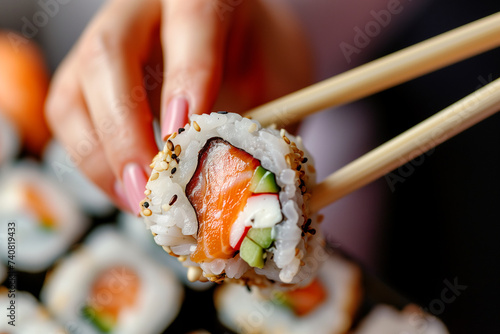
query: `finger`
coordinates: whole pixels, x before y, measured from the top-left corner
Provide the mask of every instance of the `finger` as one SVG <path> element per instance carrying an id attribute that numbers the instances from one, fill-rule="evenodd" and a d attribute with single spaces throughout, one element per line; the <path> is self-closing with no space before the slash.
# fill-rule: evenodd
<path id="1" fill-rule="evenodd" d="M 155 143 L 152 125 L 152 117 L 148 103 L 147 94 L 143 81 L 142 65 L 146 60 L 159 19 L 160 7 L 159 2 L 154 1 L 114 1 L 105 9 L 96 20 L 98 26 L 97 32 L 83 42 L 81 46 L 87 48 L 82 53 L 82 67 L 80 78 L 83 93 L 94 127 L 106 129 L 102 132 L 101 139 L 106 159 L 115 176 L 122 180 L 124 189 L 130 204 L 136 214 L 140 211 L 139 203 L 142 198 L 147 179 L 145 172 L 158 149 Z M 120 12 L 119 16 L 113 13 Z"/>
<path id="2" fill-rule="evenodd" d="M 48 96 L 45 109 L 47 120 L 55 136 L 62 144 L 70 156 L 69 160 L 78 168 L 95 184 L 100 188 L 122 209 L 130 211 L 128 203 L 124 196 L 123 191 L 107 163 L 104 151 L 99 139 L 99 129 L 94 129 L 87 112 L 83 98 L 77 84 L 72 75 L 75 71 L 69 69 L 63 64 L 54 77 Z"/>
<path id="3" fill-rule="evenodd" d="M 161 30 L 161 37 L 164 48 L 164 64 L 166 64 L 166 79 L 163 89 L 162 100 L 161 130 L 163 139 L 176 131 L 188 121 L 188 115 L 192 113 L 201 113 L 208 112 L 213 104 L 221 81 L 223 54 L 230 17 L 221 17 L 217 11 L 217 1 L 198 0 L 182 1 L 165 1 L 163 8 L 163 20 Z"/>

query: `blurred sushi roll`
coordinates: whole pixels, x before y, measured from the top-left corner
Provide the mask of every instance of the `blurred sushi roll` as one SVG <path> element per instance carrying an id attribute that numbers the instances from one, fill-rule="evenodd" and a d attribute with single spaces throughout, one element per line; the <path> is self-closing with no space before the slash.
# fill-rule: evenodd
<path id="1" fill-rule="evenodd" d="M 61 189 L 60 185 L 48 178 L 36 163 L 20 162 L 2 170 L 0 176 L 0 219 L 5 222 L 10 222 L 9 227 L 13 228 L 12 236 L 17 250 L 15 256 L 16 269 L 28 272 L 38 272 L 46 269 L 76 241 L 84 232 L 88 225 L 88 220 L 83 214 L 77 204 Z M 7 245 L 7 233 L 0 234 L 2 245 Z M 2 256 L 4 261 L 7 261 L 8 251 L 3 251 Z"/>
<path id="2" fill-rule="evenodd" d="M 54 334 L 64 334 L 68 333 L 63 326 L 59 324 L 53 319 L 50 316 L 46 309 L 40 305 L 36 299 L 29 292 L 18 291 L 12 292 L 3 287 L 0 287 L 0 307 L 6 314 L 0 322 L 0 333 L 19 334 L 37 334 L 41 333 Z"/>
<path id="3" fill-rule="evenodd" d="M 347 333 L 352 324 L 354 316 L 360 303 L 362 294 L 360 269 L 354 264 L 336 255 L 334 255 L 323 264 L 316 279 L 311 282 L 308 286 L 288 291 L 274 291 L 271 298 L 264 296 L 255 287 L 251 291 L 243 286 L 234 284 L 225 284 L 217 288 L 213 298 L 218 314 L 218 318 L 224 326 L 237 333 L 313 333 L 317 334 L 328 333 Z"/>
<path id="4" fill-rule="evenodd" d="M 137 217 L 131 214 L 121 212 L 117 219 L 119 228 L 128 239 L 133 243 L 137 245 L 153 259 L 161 264 L 171 269 L 182 282 L 182 283 L 194 290 L 206 290 L 213 286 L 209 283 L 196 281 L 194 282 L 189 281 L 186 276 L 186 269 L 176 257 L 166 255 L 164 250 L 154 242 L 150 232 L 146 227 L 141 217 Z"/>
<path id="5" fill-rule="evenodd" d="M 20 140 L 19 136 L 17 132 L 11 123 L 3 116 L 0 110 L 0 166 L 7 162 L 11 161 L 15 155 L 17 155 L 20 149 Z"/>
<path id="6" fill-rule="evenodd" d="M 216 282 L 227 280 L 237 280 L 247 285 L 293 287 L 299 284 L 306 284 L 314 278 L 324 242 L 318 228 L 316 216 L 308 210 L 309 191 L 315 182 L 315 172 L 312 160 L 302 145 L 301 139 L 293 137 L 284 130 L 262 128 L 258 122 L 230 113 L 220 112 L 207 115 L 192 115 L 190 123 L 170 136 L 151 164 L 152 172 L 146 187 L 145 198 L 141 203 L 141 212 L 156 241 L 169 254 L 178 257 L 188 269 L 187 274 L 190 280 L 208 280 Z"/>
<path id="7" fill-rule="evenodd" d="M 75 198 L 85 212 L 91 215 L 100 216 L 104 216 L 110 214 L 115 208 L 113 204 L 106 195 L 83 174 L 67 152 L 57 140 L 51 140 L 44 151 L 43 160 L 46 172 L 59 182 L 66 192 Z"/>
<path id="8" fill-rule="evenodd" d="M 183 288 L 172 272 L 163 266 L 159 266 L 110 226 L 105 226 L 93 231 L 82 247 L 61 261 L 49 275 L 41 291 L 41 299 L 60 322 L 76 333 L 105 333 L 134 334 L 161 333 L 175 318 L 179 312 L 183 297 Z"/>
<path id="9" fill-rule="evenodd" d="M 401 311 L 389 305 L 381 304 L 375 307 L 361 323 L 358 327 L 352 334 L 368 334 L 391 333 L 420 334 L 447 334 L 449 333 L 445 325 L 437 318 L 427 313 L 423 312 L 420 308 L 415 305 L 410 304 Z"/>

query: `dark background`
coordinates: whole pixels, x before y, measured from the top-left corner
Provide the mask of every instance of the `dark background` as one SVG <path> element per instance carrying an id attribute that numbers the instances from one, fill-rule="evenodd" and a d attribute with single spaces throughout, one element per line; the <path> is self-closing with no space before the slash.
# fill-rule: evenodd
<path id="1" fill-rule="evenodd" d="M 498 301 L 500 297 L 498 286 L 500 274 L 500 211 L 500 178 L 498 174 L 500 162 L 500 115 L 495 115 L 438 147 L 432 153 L 424 155 L 394 174 L 401 176 L 411 174 L 396 184 L 393 193 L 387 183 L 387 196 L 389 203 L 385 239 L 383 279 L 409 298 L 440 317 L 447 325 L 451 333 L 497 333 L 500 325 Z M 500 76 L 500 50 L 496 49 L 376 95 L 372 100 L 378 104 L 380 127 L 384 130 L 381 142 L 386 141 Z M 433 1 L 422 13 L 383 53 L 392 52 L 493 13 L 500 10 L 500 1 L 459 1 Z M 445 280 L 466 287 L 452 302 L 445 302 L 454 295 L 443 289 L 447 287 Z"/>

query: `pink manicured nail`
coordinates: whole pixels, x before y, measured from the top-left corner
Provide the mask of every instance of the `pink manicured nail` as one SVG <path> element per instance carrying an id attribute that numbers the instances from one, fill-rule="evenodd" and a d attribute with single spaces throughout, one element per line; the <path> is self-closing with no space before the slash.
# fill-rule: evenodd
<path id="1" fill-rule="evenodd" d="M 129 206 L 129 202 L 127 196 L 126 198 L 125 192 L 123 188 L 123 186 L 119 180 L 116 180 L 114 184 L 114 192 L 119 202 L 120 203 L 116 203 L 120 206 L 121 209 L 128 209 L 128 211 L 132 211 L 132 210 Z"/>
<path id="2" fill-rule="evenodd" d="M 135 163 L 130 163 L 125 166 L 123 173 L 123 184 L 126 196 L 128 200 L 129 205 L 132 210 L 134 214 L 139 215 L 141 209 L 140 207 L 140 203 L 144 196 L 145 187 L 147 182 L 147 178 L 145 173 L 139 165 Z"/>
<path id="3" fill-rule="evenodd" d="M 188 116 L 189 108 L 187 100 L 183 97 L 175 97 L 171 99 L 163 116 L 162 119 L 161 135 L 164 140 L 171 134 L 175 132 L 180 128 L 185 126 L 185 125 L 189 120 Z"/>

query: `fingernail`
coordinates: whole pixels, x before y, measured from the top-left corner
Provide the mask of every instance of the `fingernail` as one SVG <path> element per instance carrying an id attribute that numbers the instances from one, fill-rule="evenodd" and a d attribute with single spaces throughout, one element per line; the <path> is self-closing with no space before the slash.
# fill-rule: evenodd
<path id="1" fill-rule="evenodd" d="M 145 187 L 147 182 L 146 174 L 143 170 L 138 164 L 134 163 L 130 163 L 125 166 L 123 173 L 123 183 L 125 194 L 131 209 L 134 214 L 139 215 L 140 213 L 140 203 L 144 196 Z"/>
<path id="2" fill-rule="evenodd" d="M 120 181 L 116 180 L 114 184 L 114 192 L 117 198 L 118 202 L 119 203 L 117 203 L 120 208 L 128 211 L 132 211 L 131 207 L 130 209 L 128 198 L 126 197 L 124 189 Z"/>
<path id="3" fill-rule="evenodd" d="M 184 126 L 189 120 L 188 116 L 189 108 L 186 98 L 182 97 L 175 97 L 171 99 L 164 114 L 162 118 L 161 134 L 164 141 L 169 136 L 180 128 Z"/>

